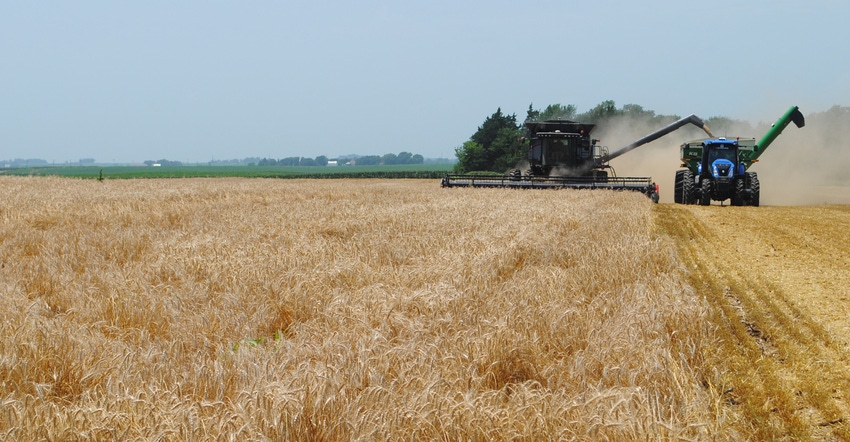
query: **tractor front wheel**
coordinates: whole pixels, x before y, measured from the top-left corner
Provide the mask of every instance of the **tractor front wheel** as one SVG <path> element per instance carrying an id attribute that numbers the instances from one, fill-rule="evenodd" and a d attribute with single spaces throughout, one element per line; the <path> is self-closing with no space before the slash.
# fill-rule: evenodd
<path id="1" fill-rule="evenodd" d="M 734 193 L 731 199 L 731 204 L 734 206 L 744 206 L 744 199 L 745 195 L 744 191 L 745 187 L 745 180 L 742 176 L 741 178 L 736 178 L 734 182 Z"/>
<path id="2" fill-rule="evenodd" d="M 710 205 L 711 199 L 712 184 L 710 180 L 705 178 L 701 180 L 701 193 L 700 197 L 699 204 L 703 206 L 707 206 Z"/>

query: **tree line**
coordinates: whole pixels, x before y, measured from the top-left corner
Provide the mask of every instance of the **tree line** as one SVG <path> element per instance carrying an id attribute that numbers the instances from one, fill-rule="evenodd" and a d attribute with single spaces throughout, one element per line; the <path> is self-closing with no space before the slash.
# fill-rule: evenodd
<path id="1" fill-rule="evenodd" d="M 613 100 L 606 100 L 586 112 L 579 113 L 575 105 L 552 104 L 541 110 L 529 105 L 523 122 L 519 124 L 516 114 L 506 114 L 499 108 L 483 122 L 467 141 L 454 150 L 458 161 L 454 168 L 456 173 L 465 173 L 479 171 L 504 172 L 514 167 L 525 158 L 528 145 L 528 141 L 524 139 L 524 122 L 541 121 L 556 119 L 569 120 L 582 123 L 591 123 L 603 126 L 618 119 L 627 120 L 633 123 L 660 128 L 681 118 L 677 115 L 667 115 L 659 114 L 635 104 L 627 104 L 618 108 Z M 748 122 L 720 116 L 703 120 L 717 133 L 723 133 L 729 127 L 751 133 L 763 133 L 766 129 L 761 125 L 755 128 Z M 837 126 L 836 122 L 842 122 L 845 126 L 850 125 L 850 107 L 836 106 L 824 112 L 807 115 L 807 121 L 817 121 L 830 122 Z"/>
<path id="2" fill-rule="evenodd" d="M 268 158 L 262 158 L 256 163 L 249 163 L 249 165 L 268 166 L 327 166 L 329 161 L 327 157 L 322 155 L 315 158 L 301 157 L 289 157 L 280 159 Z"/>
<path id="3" fill-rule="evenodd" d="M 157 165 L 167 167 L 179 167 L 184 164 L 180 161 L 176 161 L 164 159 L 161 159 L 156 161 L 152 160 L 147 160 L 143 162 L 146 166 L 150 166 Z"/>
<path id="4" fill-rule="evenodd" d="M 330 161 L 335 161 L 339 164 L 368 165 L 397 165 L 420 164 L 424 164 L 424 157 L 419 154 L 414 154 L 402 151 L 399 154 L 389 153 L 382 156 L 375 155 L 361 156 L 350 158 L 329 160 L 327 156 L 322 155 L 314 158 L 302 157 L 291 157 L 279 159 L 267 158 L 263 158 L 256 162 L 248 165 L 269 166 L 327 166 Z"/>
<path id="5" fill-rule="evenodd" d="M 541 110 L 535 108 L 530 104 L 523 123 L 518 123 L 516 114 L 504 114 L 500 108 L 493 114 L 487 117 L 475 133 L 461 146 L 455 150 L 458 161 L 455 166 L 455 173 L 465 173 L 475 171 L 486 171 L 503 172 L 513 167 L 525 157 L 528 141 L 523 139 L 525 122 L 559 119 L 585 123 L 603 124 L 607 121 L 616 118 L 630 118 L 653 124 L 660 124 L 678 119 L 678 116 L 657 115 L 652 111 L 635 104 L 628 104 L 619 109 L 613 100 L 606 100 L 584 113 L 579 113 L 575 105 L 552 104 Z"/>

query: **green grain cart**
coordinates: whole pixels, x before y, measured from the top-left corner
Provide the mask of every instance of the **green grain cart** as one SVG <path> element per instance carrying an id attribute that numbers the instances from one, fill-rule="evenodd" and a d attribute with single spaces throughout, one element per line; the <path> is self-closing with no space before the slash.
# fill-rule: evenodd
<path id="1" fill-rule="evenodd" d="M 805 123 L 803 115 L 797 106 L 793 106 L 775 122 L 764 136 L 757 141 L 753 138 L 743 139 L 710 138 L 692 141 L 682 144 L 680 151 L 684 169 L 676 172 L 674 188 L 674 203 L 709 205 L 712 200 L 718 201 L 731 200 L 732 206 L 759 206 L 760 186 L 756 172 L 747 172 L 749 168 L 792 121 L 798 127 L 803 127 Z"/>

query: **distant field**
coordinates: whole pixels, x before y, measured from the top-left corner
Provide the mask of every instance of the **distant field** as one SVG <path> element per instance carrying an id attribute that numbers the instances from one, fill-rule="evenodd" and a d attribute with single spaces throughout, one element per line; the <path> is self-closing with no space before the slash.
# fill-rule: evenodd
<path id="1" fill-rule="evenodd" d="M 172 167 L 125 166 L 55 166 L 32 168 L 0 169 L 0 175 L 31 176 L 52 176 L 96 179 L 102 175 L 104 179 L 151 178 L 230 177 L 285 178 L 437 178 L 452 170 L 453 164 L 421 164 L 419 165 L 363 166 L 300 166 L 296 167 L 276 166 L 214 166 L 192 165 Z"/>

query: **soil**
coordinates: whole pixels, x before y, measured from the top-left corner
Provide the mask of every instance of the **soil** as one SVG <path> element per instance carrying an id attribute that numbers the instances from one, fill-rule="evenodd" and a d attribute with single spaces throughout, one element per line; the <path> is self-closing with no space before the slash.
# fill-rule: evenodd
<path id="1" fill-rule="evenodd" d="M 788 207 L 775 206 L 756 208 L 733 208 L 729 207 L 689 208 L 699 222 L 708 227 L 707 233 L 714 238 L 710 241 L 720 246 L 724 244 L 728 247 L 725 252 L 734 254 L 737 271 L 763 280 L 776 286 L 787 301 L 824 326 L 834 338 L 838 339 L 847 347 L 850 343 L 850 206 Z"/>
<path id="2" fill-rule="evenodd" d="M 740 207 L 720 206 L 715 204 L 708 207 L 663 204 L 656 207 L 656 220 L 660 230 L 674 238 L 692 284 L 718 312 L 721 339 L 736 341 L 732 347 L 738 355 L 719 355 L 730 360 L 723 380 L 730 385 L 725 390 L 732 393 L 726 402 L 735 406 L 742 426 L 772 425 L 779 429 L 769 437 L 796 438 L 794 434 L 817 439 L 847 438 L 850 427 L 850 205 Z M 735 357 L 742 361 L 739 367 L 734 366 Z M 741 393 L 762 391 L 758 399 L 754 393 Z"/>

